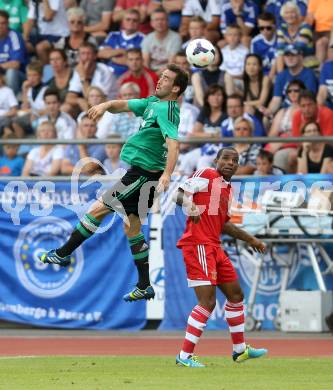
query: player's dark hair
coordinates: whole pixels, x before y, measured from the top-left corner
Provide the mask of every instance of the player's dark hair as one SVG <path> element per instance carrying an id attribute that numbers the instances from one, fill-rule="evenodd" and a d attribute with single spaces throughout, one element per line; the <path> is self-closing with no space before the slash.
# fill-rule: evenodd
<path id="1" fill-rule="evenodd" d="M 228 146 L 226 147 L 222 147 L 218 152 L 216 156 L 216 159 L 219 159 L 225 150 L 235 151 L 238 154 L 237 150 L 233 147 L 232 146 Z"/>
<path id="2" fill-rule="evenodd" d="M 205 116 L 209 117 L 211 113 L 211 108 L 208 101 L 209 97 L 210 96 L 215 94 L 215 93 L 220 91 L 222 94 L 222 98 L 223 96 L 221 107 L 220 107 L 222 112 L 224 111 L 225 99 L 226 95 L 224 90 L 223 87 L 218 84 L 211 84 L 207 89 L 205 92 L 203 101 L 203 105 L 202 112 L 203 112 Z"/>
<path id="3" fill-rule="evenodd" d="M 298 100 L 299 104 L 300 103 L 302 99 L 307 99 L 312 101 L 316 103 L 316 96 L 312 91 L 308 90 L 302 90 L 300 93 Z"/>
<path id="4" fill-rule="evenodd" d="M 276 23 L 275 18 L 275 17 L 272 13 L 268 12 L 264 12 L 262 13 L 258 16 L 258 20 L 269 21 L 273 23 L 274 24 Z"/>
<path id="5" fill-rule="evenodd" d="M 257 157 L 257 158 L 261 158 L 262 160 L 266 160 L 270 163 L 272 164 L 273 162 L 274 155 L 270 151 L 263 149 L 261 149 L 258 154 Z"/>
<path id="6" fill-rule="evenodd" d="M 49 96 L 56 96 L 58 101 L 60 102 L 60 98 L 59 94 L 57 90 L 52 88 L 48 88 L 45 92 L 43 97 L 44 101 L 46 97 Z"/>
<path id="7" fill-rule="evenodd" d="M 7 21 L 9 20 L 9 16 L 8 12 L 4 10 L 0 10 L 0 17 L 2 17 L 6 19 Z"/>
<path id="8" fill-rule="evenodd" d="M 174 64 L 168 64 L 167 67 L 167 69 L 175 73 L 176 73 L 176 77 L 174 81 L 174 85 L 180 87 L 180 89 L 178 93 L 178 97 L 179 96 L 184 92 L 188 85 L 189 77 L 188 73 L 183 70 L 178 66 Z"/>

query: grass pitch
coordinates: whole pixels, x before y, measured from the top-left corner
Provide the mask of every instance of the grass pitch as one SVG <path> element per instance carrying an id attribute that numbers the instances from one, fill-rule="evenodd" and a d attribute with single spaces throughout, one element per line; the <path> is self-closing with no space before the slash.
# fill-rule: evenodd
<path id="1" fill-rule="evenodd" d="M 36 390 L 61 389 L 100 390 L 110 389 L 125 390 L 129 389 L 138 390 L 212 390 L 245 390 L 301 390 L 305 389 L 318 390 L 333 389 L 333 359 L 327 358 L 272 358 L 268 357 L 239 364 L 233 363 L 231 359 L 226 357 L 204 357 L 200 360 L 208 365 L 205 369 L 190 369 L 176 366 L 174 357 L 149 357 L 97 356 L 95 357 L 18 357 L 0 358 L 0 389 L 13 390 Z"/>

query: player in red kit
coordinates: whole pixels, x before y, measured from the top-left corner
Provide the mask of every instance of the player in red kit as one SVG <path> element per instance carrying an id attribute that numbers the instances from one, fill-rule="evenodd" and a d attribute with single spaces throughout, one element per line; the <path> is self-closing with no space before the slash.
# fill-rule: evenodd
<path id="1" fill-rule="evenodd" d="M 233 360 L 239 363 L 251 358 L 256 358 L 267 354 L 267 349 L 256 349 L 246 344 L 244 338 L 244 311 L 243 302 L 244 296 L 235 270 L 230 260 L 221 247 L 220 237 L 222 232 L 230 236 L 244 241 L 259 253 L 264 253 L 266 248 L 263 242 L 232 224 L 229 220 L 228 210 L 231 187 L 229 181 L 238 168 L 238 153 L 233 147 L 226 147 L 219 151 L 215 160 L 216 169 L 208 168 L 197 171 L 180 186 L 174 198 L 177 204 L 184 208 L 188 216 L 185 231 L 176 246 L 182 250 L 185 263 L 189 287 L 194 288 L 198 303 L 193 309 L 188 319 L 185 339 L 181 351 L 175 360 L 178 365 L 190 367 L 204 367 L 194 354 L 194 349 L 216 304 L 216 288 L 217 286 L 226 297 L 225 310 L 225 317 L 229 327 L 233 345 Z"/>

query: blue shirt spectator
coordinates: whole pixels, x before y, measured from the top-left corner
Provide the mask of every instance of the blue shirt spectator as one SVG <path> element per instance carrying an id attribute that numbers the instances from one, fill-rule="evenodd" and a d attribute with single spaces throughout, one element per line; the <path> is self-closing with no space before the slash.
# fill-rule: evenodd
<path id="1" fill-rule="evenodd" d="M 276 36 L 275 35 L 271 41 L 266 40 L 262 34 L 259 34 L 252 39 L 251 44 L 251 52 L 260 56 L 262 60 L 264 73 L 266 75 L 268 75 L 276 58 L 276 54 L 277 42 Z"/>
<path id="2" fill-rule="evenodd" d="M 135 9 L 128 9 L 126 12 L 122 20 L 122 29 L 119 31 L 111 31 L 100 47 L 98 57 L 105 60 L 108 60 L 108 64 L 113 70 L 117 78 L 129 69 L 126 65 L 127 60 L 126 55 L 126 50 L 133 48 L 141 48 L 141 44 L 143 40 L 144 36 L 138 29 L 140 24 L 140 13 Z"/>
<path id="3" fill-rule="evenodd" d="M 297 74 L 291 74 L 289 69 L 286 69 L 278 74 L 276 77 L 273 96 L 281 97 L 283 102 L 283 106 L 285 107 L 289 105 L 289 101 L 287 98 L 287 94 L 286 90 L 288 85 L 290 81 L 295 80 L 300 80 L 305 84 L 306 88 L 316 94 L 318 87 L 318 83 L 317 79 L 313 70 L 308 68 L 304 68 Z"/>
<path id="4" fill-rule="evenodd" d="M 272 13 L 275 17 L 277 25 L 280 26 L 283 21 L 283 19 L 280 14 L 281 8 L 286 2 L 291 1 L 289 0 L 268 0 L 266 4 L 265 11 Z M 302 16 L 305 16 L 307 12 L 307 0 L 293 0 L 294 3 L 296 3 L 300 10 Z"/>
<path id="5" fill-rule="evenodd" d="M 24 165 L 24 158 L 20 156 L 17 156 L 13 158 L 10 158 L 6 156 L 2 156 L 1 158 L 0 156 L 0 175 L 3 176 L 20 176 Z"/>
<path id="6" fill-rule="evenodd" d="M 252 1 L 245 0 L 240 14 L 244 23 L 247 27 L 254 28 L 256 24 L 257 12 L 258 14 L 256 5 L 251 2 Z M 227 2 L 222 5 L 221 16 L 220 27 L 222 32 L 225 33 L 227 26 L 234 24 L 237 24 L 237 17 L 234 12 L 232 6 L 231 2 Z"/>
<path id="7" fill-rule="evenodd" d="M 324 64 L 321 70 L 319 84 L 320 84 L 318 96 L 318 103 L 323 104 L 324 104 L 330 108 L 333 109 L 333 61 L 329 61 L 325 63 Z"/>
<path id="8" fill-rule="evenodd" d="M 10 30 L 6 36 L 0 36 L 0 64 L 5 63 L 11 61 L 19 61 L 21 69 L 24 69 L 24 65 L 26 64 L 26 51 L 24 42 L 23 38 L 21 34 L 16 31 Z"/>
<path id="9" fill-rule="evenodd" d="M 253 122 L 254 129 L 253 134 L 253 136 L 258 137 L 266 136 L 266 132 L 260 120 L 256 117 L 247 113 L 246 113 L 242 116 L 247 119 L 248 119 Z M 221 136 L 224 137 L 234 137 L 234 121 L 233 119 L 229 117 L 222 122 L 221 129 Z M 228 144 L 224 144 L 225 147 Z"/>
<path id="10" fill-rule="evenodd" d="M 107 37 L 100 48 L 110 47 L 113 49 L 122 49 L 126 50 L 132 48 L 141 48 L 141 43 L 144 37 L 142 33 L 138 32 L 131 35 L 127 35 L 125 31 L 112 31 Z M 107 64 L 113 69 L 115 74 L 117 77 L 121 75 L 129 69 L 126 65 L 119 64 L 113 61 L 111 57 Z"/>
<path id="11" fill-rule="evenodd" d="M 88 144 L 86 146 L 89 157 L 94 158 L 101 162 L 102 163 L 107 157 L 104 145 L 100 145 Z M 68 145 L 65 149 L 64 159 L 66 159 L 70 161 L 72 165 L 76 166 L 75 165 L 80 159 L 80 154 L 79 147 L 76 145 Z"/>

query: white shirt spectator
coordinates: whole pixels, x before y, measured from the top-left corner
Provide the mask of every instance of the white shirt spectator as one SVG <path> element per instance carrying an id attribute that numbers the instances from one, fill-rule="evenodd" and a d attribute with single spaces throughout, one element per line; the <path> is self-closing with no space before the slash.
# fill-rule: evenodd
<path id="1" fill-rule="evenodd" d="M 62 139 L 71 139 L 75 138 L 76 127 L 76 123 L 74 119 L 68 114 L 64 112 L 60 112 L 56 120 L 55 125 L 57 133 L 57 138 Z M 38 119 L 38 122 L 37 127 L 42 123 L 46 121 L 53 121 L 47 116 L 43 116 Z"/>
<path id="2" fill-rule="evenodd" d="M 63 0 L 48 0 L 50 7 L 56 13 L 51 21 L 45 21 L 44 16 L 44 7 L 41 0 L 38 6 L 39 13 L 38 22 L 39 33 L 42 35 L 51 35 L 64 37 L 69 35 L 69 29 L 66 12 Z M 28 19 L 36 19 L 36 8 L 35 1 L 30 0 L 29 4 Z"/>
<path id="3" fill-rule="evenodd" d="M 179 129 L 178 133 L 179 137 L 185 137 L 190 133 L 192 132 L 195 122 L 200 112 L 200 109 L 192 104 L 186 102 L 182 102 L 180 106 L 180 118 Z"/>
<path id="4" fill-rule="evenodd" d="M 150 54 L 150 67 L 153 71 L 157 71 L 167 65 L 171 57 L 177 53 L 181 48 L 182 43 L 179 34 L 171 30 L 169 30 L 167 35 L 162 41 L 156 38 L 156 33 L 154 32 L 150 33 L 143 39 L 142 44 L 142 52 Z"/>
<path id="5" fill-rule="evenodd" d="M 225 46 L 222 50 L 223 60 L 222 64 L 219 69 L 228 73 L 232 76 L 239 76 L 243 74 L 245 58 L 249 51 L 249 49 L 240 43 L 235 49 L 231 49 L 229 45 Z"/>
<path id="6" fill-rule="evenodd" d="M 112 134 L 111 128 L 112 122 L 113 124 L 113 119 L 116 114 L 113 114 L 109 112 L 105 112 L 102 117 L 101 117 L 97 123 L 97 128 L 96 137 L 99 138 L 106 138 L 111 134 Z M 87 115 L 87 112 L 81 112 L 77 118 L 77 124 L 79 125 L 83 117 Z"/>
<path id="7" fill-rule="evenodd" d="M 33 112 L 36 111 L 44 110 L 45 109 L 44 94 L 46 90 L 48 87 L 47 86 L 43 86 L 39 91 L 35 99 L 33 99 L 32 94 L 32 88 L 29 88 L 27 92 L 28 101 L 31 109 Z"/>
<path id="8" fill-rule="evenodd" d="M 92 86 L 96 86 L 102 89 L 103 93 L 107 96 L 108 99 L 112 99 L 116 97 L 117 93 L 117 83 L 112 69 L 110 69 L 107 65 L 97 62 L 95 71 L 93 75 L 90 85 Z M 74 70 L 74 73 L 70 81 L 69 88 L 69 92 L 73 92 L 78 94 L 82 94 L 83 88 L 78 72 Z"/>
<path id="9" fill-rule="evenodd" d="M 41 158 L 40 153 L 40 147 L 35 147 L 29 152 L 27 156 L 27 160 L 31 160 L 33 163 L 30 171 L 30 175 L 42 176 L 46 174 L 50 171 L 53 161 L 56 160 L 63 159 L 64 155 L 64 149 L 60 146 L 56 146 L 51 149 L 47 155 Z"/>
<path id="10" fill-rule="evenodd" d="M 0 87 L 0 116 L 2 116 L 6 114 L 11 109 L 18 106 L 18 102 L 16 98 L 12 89 L 6 86 L 2 86 L 4 87 Z"/>
<path id="11" fill-rule="evenodd" d="M 194 16 L 201 16 L 209 24 L 212 20 L 212 16 L 220 16 L 221 10 L 220 0 L 208 0 L 205 8 L 202 7 L 202 2 L 199 0 L 185 0 L 182 12 L 182 16 L 187 16 L 191 17 Z"/>

